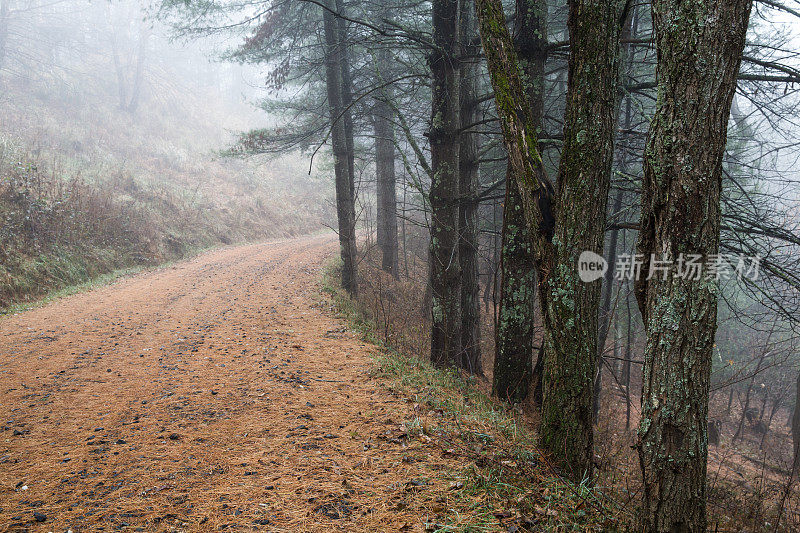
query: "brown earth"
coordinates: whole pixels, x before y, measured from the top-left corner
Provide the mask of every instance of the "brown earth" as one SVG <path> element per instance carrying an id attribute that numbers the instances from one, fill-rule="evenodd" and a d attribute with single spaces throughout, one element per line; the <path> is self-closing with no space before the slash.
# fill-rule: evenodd
<path id="1" fill-rule="evenodd" d="M 318 290 L 321 267 L 337 250 L 333 236 L 319 236 L 216 250 L 185 262 L 139 275 L 0 320 L 0 531 L 294 531 L 420 531 L 429 510 L 444 500 L 448 485 L 436 472 L 456 461 L 437 452 L 431 443 L 404 438 L 401 425 L 413 409 L 411 402 L 393 395 L 381 381 L 370 376 L 370 353 L 377 349 L 359 340 L 333 312 Z"/>

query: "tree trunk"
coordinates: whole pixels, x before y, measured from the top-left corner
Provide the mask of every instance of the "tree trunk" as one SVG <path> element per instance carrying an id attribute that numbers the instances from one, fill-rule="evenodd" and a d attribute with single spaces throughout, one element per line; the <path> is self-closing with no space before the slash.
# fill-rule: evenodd
<path id="1" fill-rule="evenodd" d="M 382 253 L 382 269 L 390 273 L 397 279 L 399 275 L 398 260 L 398 241 L 396 187 L 395 168 L 395 140 L 392 119 L 392 110 L 387 101 L 392 98 L 391 87 L 388 86 L 382 90 L 382 95 L 374 100 L 374 129 L 375 137 L 377 196 L 377 243 Z M 382 48 L 377 55 L 378 70 L 385 68 L 389 61 L 390 54 L 386 48 Z M 388 78 L 381 73 L 379 83 L 384 84 Z"/>
<path id="2" fill-rule="evenodd" d="M 592 410 L 595 424 L 600 413 L 600 395 L 602 391 L 603 379 L 603 357 L 612 316 L 611 309 L 611 297 L 613 293 L 614 271 L 617 255 L 617 242 L 619 238 L 619 229 L 613 228 L 608 240 L 608 252 L 605 257 L 610 266 L 603 277 L 599 320 L 600 320 L 597 338 L 597 372 L 594 383 L 594 404 Z M 629 7 L 630 20 L 625 21 L 620 39 L 634 39 L 638 37 L 639 19 L 636 4 Z M 622 46 L 625 66 L 621 70 L 623 86 L 633 73 L 634 60 L 630 43 Z M 630 94 L 619 90 L 620 104 L 625 103 L 624 117 L 622 121 L 622 129 L 628 132 L 631 128 L 632 110 Z M 620 172 L 625 173 L 628 169 L 627 152 L 623 149 L 618 151 Z M 625 191 L 619 190 L 614 199 L 614 204 L 611 212 L 615 214 L 620 212 Z M 615 115 L 619 117 L 619 112 Z"/>
<path id="3" fill-rule="evenodd" d="M 402 247 L 403 252 L 404 274 L 405 278 L 409 279 L 408 256 L 407 231 L 406 232 L 407 209 L 407 179 L 402 179 L 403 188 L 403 192 L 401 225 Z"/>
<path id="4" fill-rule="evenodd" d="M 351 108 L 352 102 L 352 85 L 349 54 L 349 43 L 347 29 L 347 21 L 341 16 L 336 18 L 337 38 L 339 46 L 339 62 L 341 73 L 341 85 L 342 119 L 344 123 L 345 138 L 347 150 L 347 163 L 352 197 L 355 203 L 356 192 L 355 187 L 354 148 L 354 131 Z M 344 0 L 334 0 L 334 7 L 339 15 L 345 15 Z"/>
<path id="5" fill-rule="evenodd" d="M 619 229 L 615 228 L 610 231 L 607 249 L 605 256 L 610 265 L 603 278 L 599 318 L 598 341 L 597 347 L 598 351 L 597 368 L 594 384 L 593 413 L 593 420 L 596 424 L 599 413 L 602 384 L 603 362 L 604 352 L 612 317 L 611 304 L 613 292 L 614 274 L 613 266 L 616 262 Z M 617 213 L 621 210 L 623 195 L 623 190 L 618 190 L 615 196 L 611 213 Z"/>
<path id="6" fill-rule="evenodd" d="M 126 109 L 128 101 L 127 96 L 127 77 L 125 71 L 125 67 L 120 60 L 118 47 L 115 34 L 116 29 L 112 29 L 111 43 L 112 45 L 112 54 L 117 80 L 119 105 L 119 109 L 122 110 Z"/>
<path id="7" fill-rule="evenodd" d="M 632 353 L 632 316 L 630 298 L 626 296 L 626 339 L 624 356 L 623 377 L 625 383 L 626 397 L 626 429 L 630 429 L 630 424 L 631 406 L 632 402 L 631 397 L 631 379 Z"/>
<path id="8" fill-rule="evenodd" d="M 689 2 L 678 0 L 653 0 L 652 8 L 657 56 L 658 99 L 645 150 L 642 207 L 638 251 L 645 259 L 635 290 L 647 333 L 638 449 L 644 482 L 641 529 L 647 532 L 706 531 L 706 484 L 708 397 L 713 344 L 716 328 L 718 283 L 710 278 L 679 275 L 680 258 L 698 253 L 705 259 L 719 251 L 722 159 L 726 144 L 728 121 L 752 0 Z M 665 276 L 652 270 L 651 253 L 669 265 Z"/>
<path id="9" fill-rule="evenodd" d="M 335 16 L 327 9 L 323 9 L 323 19 L 326 48 L 325 68 L 327 93 L 331 124 L 331 141 L 334 160 L 334 167 L 339 240 L 342 263 L 342 286 L 352 296 L 357 295 L 355 223 L 355 215 L 353 181 L 349 171 L 347 137 L 343 115 L 346 114 L 343 104 L 341 89 L 342 57 L 342 48 L 338 40 L 338 30 Z M 327 0 L 329 8 L 333 8 L 333 0 Z"/>
<path id="10" fill-rule="evenodd" d="M 459 110 L 459 77 L 456 65 L 459 4 L 459 0 L 432 0 L 433 39 L 436 46 L 429 59 L 432 76 L 432 104 L 431 125 L 429 134 L 432 172 L 430 192 L 431 217 L 430 264 L 431 313 L 431 360 L 435 365 L 444 366 L 457 364 L 461 353 L 460 264 L 458 253 L 459 241 Z"/>
<path id="11" fill-rule="evenodd" d="M 459 366 L 471 374 L 482 375 L 479 283 L 478 256 L 478 239 L 479 235 L 478 218 L 479 169 L 478 164 L 478 133 L 463 130 L 477 121 L 477 106 L 475 102 L 478 93 L 479 73 L 473 57 L 480 51 L 471 45 L 475 32 L 473 0 L 460 0 L 460 34 L 462 60 L 460 67 L 460 89 L 459 100 L 462 129 L 459 144 L 459 225 L 460 235 L 458 255 L 460 263 L 461 279 L 461 355 Z"/>
<path id="12" fill-rule="evenodd" d="M 755 370 L 751 378 L 746 391 L 744 403 L 742 408 L 742 412 L 737 426 L 737 430 L 732 439 L 733 442 L 741 438 L 744 430 L 744 425 L 750 405 L 751 394 L 754 386 L 756 378 L 760 372 L 763 363 L 768 351 L 764 350 L 761 354 Z"/>
<path id="13" fill-rule="evenodd" d="M 759 449 L 763 450 L 764 441 L 770 429 L 775 411 L 775 409 L 772 409 L 768 416 L 766 412 L 767 403 L 769 396 L 769 388 L 765 392 L 760 415 L 759 422 L 763 430 L 761 434 L 759 445 Z M 773 407 L 780 401 L 779 398 L 776 398 Z M 764 421 L 766 415 L 766 422 Z"/>
<path id="14" fill-rule="evenodd" d="M 794 471 L 800 470 L 800 373 L 799 371 L 796 383 L 796 395 L 795 406 L 793 412 L 791 430 L 792 428 L 794 467 Z"/>
<path id="15" fill-rule="evenodd" d="M 612 155 L 617 78 L 617 48 L 626 2 L 574 2 L 570 9 L 571 48 L 564 146 L 559 174 L 558 205 L 565 206 L 555 219 L 550 213 L 552 195 L 537 147 L 534 120 L 524 97 L 516 56 L 506 27 L 500 0 L 478 0 L 478 12 L 483 43 L 506 147 L 521 194 L 539 275 L 539 291 L 545 329 L 544 372 L 544 396 L 541 433 L 543 447 L 561 460 L 572 480 L 581 480 L 590 475 L 593 455 L 592 414 L 593 383 L 597 356 L 597 316 L 601 284 L 580 282 L 577 271 L 577 257 L 584 250 L 601 252 Z"/>
<path id="16" fill-rule="evenodd" d="M 759 420 L 763 420 L 765 415 L 767 403 L 769 398 L 769 388 L 767 388 L 764 392 L 762 399 L 762 403 L 761 407 L 759 411 Z"/>
<path id="17" fill-rule="evenodd" d="M 570 33 L 570 51 L 567 98 L 564 129 L 564 143 L 559 167 L 557 211 L 555 230 L 555 266 L 544 280 L 543 315 L 545 327 L 544 390 L 541 433 L 543 448 L 564 459 L 570 478 L 579 481 L 591 476 L 593 460 L 593 407 L 594 381 L 597 370 L 598 314 L 601 291 L 601 281 L 583 282 L 578 275 L 578 258 L 585 250 L 602 255 L 618 102 L 619 39 L 627 5 L 627 1 L 575 1 L 570 3 L 568 26 Z"/>
<path id="18" fill-rule="evenodd" d="M 137 55 L 137 60 L 130 100 L 127 106 L 128 112 L 135 113 L 138 108 L 142 83 L 144 66 L 148 42 L 150 33 L 144 21 L 141 21 L 141 25 L 139 31 L 139 39 Z"/>
<path id="19" fill-rule="evenodd" d="M 518 188 L 513 177 L 513 170 L 510 164 L 507 172 L 505 202 L 503 209 L 502 236 L 500 267 L 501 272 L 499 314 L 497 327 L 493 379 L 493 394 L 499 398 L 514 403 L 520 403 L 527 397 L 533 370 L 532 365 L 536 298 L 536 274 L 525 216 Z"/>
<path id="20" fill-rule="evenodd" d="M 610 233 L 608 241 L 608 252 L 605 256 L 610 266 L 607 270 L 603 278 L 601 297 L 601 309 L 599 315 L 598 348 L 598 361 L 594 387 L 593 413 L 594 423 L 598 419 L 602 386 L 603 361 L 606 342 L 612 317 L 611 306 L 616 258 L 619 229 L 614 228 Z M 638 35 L 638 16 L 636 4 L 629 7 L 630 20 L 625 20 L 620 39 L 635 39 Z M 634 61 L 630 43 L 622 46 L 622 53 L 625 65 L 621 70 L 621 80 L 624 85 L 633 73 Z M 631 128 L 632 112 L 632 100 L 630 94 L 618 91 L 620 108 L 624 98 L 624 117 L 622 121 L 622 129 L 628 132 Z M 619 157 L 619 168 L 622 173 L 628 172 L 627 152 L 623 149 L 618 151 Z M 619 190 L 616 194 L 612 210 L 613 214 L 619 213 L 621 208 L 625 191 Z M 618 118 L 620 113 L 614 114 Z"/>
<path id="21" fill-rule="evenodd" d="M 779 392 L 775 397 L 771 408 L 768 419 L 768 426 L 771 426 L 775 416 L 782 405 L 782 403 L 788 391 L 784 389 Z"/>
<path id="22" fill-rule="evenodd" d="M 729 385 L 729 395 L 727 403 L 726 414 L 730 415 L 731 410 L 732 406 L 734 391 L 734 387 L 733 385 Z"/>
<path id="23" fill-rule="evenodd" d="M 532 365 L 536 299 L 536 270 L 520 192 L 513 175 L 513 168 L 509 163 L 506 175 L 506 188 L 503 212 L 502 237 L 500 265 L 501 275 L 499 314 L 496 338 L 493 383 L 493 394 L 504 400 L 514 403 L 520 403 L 527 397 L 533 369 Z M 544 93 L 543 89 L 547 39 L 546 26 L 547 6 L 544 0 L 516 0 L 518 26 L 514 34 L 514 45 L 521 60 L 526 81 L 525 92 L 531 111 L 533 123 L 538 135 L 543 126 Z"/>
<path id="24" fill-rule="evenodd" d="M 619 229 L 613 228 L 608 240 L 608 252 L 606 256 L 609 266 L 603 278 L 602 300 L 600 306 L 600 324 L 597 337 L 597 373 L 594 384 L 594 405 L 593 412 L 595 424 L 600 411 L 600 394 L 602 390 L 603 368 L 603 356 L 611 320 L 611 297 L 613 293 L 614 273 L 614 267 L 617 255 L 617 242 L 619 238 Z M 638 38 L 639 19 L 636 5 L 630 7 L 631 22 L 627 22 L 621 38 Z M 623 70 L 623 84 L 633 73 L 633 57 L 630 44 L 624 44 L 623 51 L 625 66 Z M 631 122 L 633 115 L 631 94 L 625 94 L 624 99 L 625 108 L 622 123 L 622 129 L 628 132 L 631 128 Z M 618 151 L 620 172 L 625 174 L 628 170 L 628 161 L 627 152 L 624 147 Z M 619 214 L 621 207 L 625 192 L 619 189 L 616 194 L 611 212 Z"/>

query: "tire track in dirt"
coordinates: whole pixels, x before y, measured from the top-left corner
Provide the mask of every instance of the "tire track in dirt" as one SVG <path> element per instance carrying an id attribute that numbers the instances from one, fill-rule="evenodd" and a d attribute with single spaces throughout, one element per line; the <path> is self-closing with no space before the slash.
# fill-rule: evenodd
<path id="1" fill-rule="evenodd" d="M 391 395 L 381 383 L 369 377 L 371 347 L 358 340 L 332 313 L 316 287 L 322 265 L 337 250 L 334 236 L 319 236 L 215 250 L 183 263 L 134 276 L 110 285 L 0 320 L 0 531 L 405 531 L 418 530 L 427 507 L 446 498 L 447 482 L 437 479 L 437 470 L 454 464 L 428 443 L 395 438 L 402 421 L 413 414 L 409 402 Z"/>

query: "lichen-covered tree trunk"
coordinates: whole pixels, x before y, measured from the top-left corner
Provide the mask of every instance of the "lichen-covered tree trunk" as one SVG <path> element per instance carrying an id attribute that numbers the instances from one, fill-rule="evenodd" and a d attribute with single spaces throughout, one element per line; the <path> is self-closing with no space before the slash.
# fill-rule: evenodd
<path id="1" fill-rule="evenodd" d="M 523 401 L 527 397 L 532 373 L 532 364 L 536 299 L 536 274 L 529 234 L 519 190 L 513 175 L 513 168 L 509 165 L 507 171 L 505 200 L 503 208 L 503 219 L 501 249 L 501 280 L 493 379 L 493 393 L 502 399 L 516 403 Z M 542 128 L 544 100 L 544 73 L 547 39 L 546 27 L 547 5 L 545 0 L 517 0 L 517 27 L 514 33 L 514 42 L 526 81 L 525 91 L 531 110 L 533 123 L 538 133 Z"/>
<path id="2" fill-rule="evenodd" d="M 478 239 L 479 235 L 478 218 L 479 167 L 478 163 L 479 135 L 469 129 L 478 117 L 476 99 L 478 93 L 479 73 L 474 59 L 479 51 L 473 44 L 475 32 L 474 0 L 460 0 L 459 37 L 462 60 L 460 64 L 460 118 L 462 131 L 459 143 L 459 229 L 460 233 L 459 252 L 461 279 L 461 353 L 459 366 L 472 374 L 482 375 L 480 314 L 478 258 Z"/>
<path id="3" fill-rule="evenodd" d="M 593 383 L 597 356 L 597 316 L 600 293 L 600 283 L 582 283 L 578 277 L 577 258 L 584 249 L 601 253 L 613 146 L 619 36 L 627 2 L 574 1 L 570 5 L 569 25 L 571 46 L 564 146 L 560 165 L 555 217 L 548 216 L 547 182 L 538 152 L 532 115 L 524 99 L 516 57 L 504 20 L 501 3 L 497 0 L 478 0 L 478 12 L 482 37 L 507 150 L 519 184 L 539 274 L 539 291 L 545 329 L 544 390 L 541 435 L 542 445 L 562 462 L 571 479 L 580 480 L 591 474 L 593 453 L 592 414 Z"/>
<path id="4" fill-rule="evenodd" d="M 459 0 L 432 0 L 432 21 L 434 42 L 436 47 L 429 57 L 432 79 L 432 105 L 431 124 L 429 134 L 432 175 L 429 197 L 431 209 L 430 272 L 431 306 L 431 361 L 438 366 L 456 365 L 461 353 L 460 273 L 459 250 L 459 132 L 460 125 L 459 80 L 457 62 Z"/>
<path id="5" fill-rule="evenodd" d="M 357 295 L 355 224 L 355 214 L 352 178 L 349 171 L 347 137 L 342 116 L 345 111 L 341 91 L 341 48 L 338 41 L 338 30 L 335 16 L 327 9 L 323 9 L 323 19 L 326 57 L 325 62 L 326 85 L 331 125 L 331 141 L 334 160 L 336 203 L 341 258 L 343 263 L 342 270 L 342 286 L 351 295 Z M 333 9 L 333 0 L 327 0 L 329 9 Z"/>
<path id="6" fill-rule="evenodd" d="M 517 54 L 506 24 L 501 0 L 476 0 L 476 9 L 482 44 L 493 89 L 495 102 L 503 134 L 503 139 L 515 183 L 519 191 L 528 228 L 533 256 L 538 270 L 546 270 L 552 259 L 552 242 L 553 222 L 551 205 L 553 201 L 537 142 L 536 124 L 524 90 Z"/>
<path id="7" fill-rule="evenodd" d="M 536 272 L 531 247 L 531 243 L 520 193 L 513 176 L 513 169 L 508 164 L 500 253 L 501 280 L 494 364 L 492 391 L 498 398 L 514 403 L 520 403 L 527 397 L 532 376 L 532 366 L 536 297 Z"/>
<path id="8" fill-rule="evenodd" d="M 711 0 L 707 1 L 653 0 L 652 9 L 657 54 L 658 99 L 645 150 L 641 224 L 637 249 L 645 259 L 635 290 L 647 333 L 644 357 L 642 404 L 638 447 L 644 483 L 641 530 L 648 532 L 700 532 L 706 529 L 707 414 L 712 350 L 716 327 L 718 283 L 711 278 L 681 275 L 681 259 L 697 253 L 705 259 L 718 252 L 720 235 L 720 201 L 722 162 L 727 136 L 727 126 L 752 0 Z M 650 254 L 667 265 L 669 270 L 656 272 Z"/>
<path id="9" fill-rule="evenodd" d="M 377 223 L 377 243 L 382 255 L 382 269 L 392 274 L 397 279 L 399 274 L 398 263 L 398 242 L 396 186 L 395 167 L 395 138 L 392 120 L 392 109 L 388 102 L 392 96 L 390 87 L 386 87 L 375 101 L 373 109 L 374 121 L 376 169 Z M 387 49 L 383 48 L 378 52 L 377 57 L 378 69 L 385 68 L 389 60 L 389 54 Z M 386 76 L 381 75 L 380 83 L 385 83 Z"/>
<path id="10" fill-rule="evenodd" d="M 616 120 L 619 53 L 619 38 L 627 7 L 627 1 L 576 0 L 570 3 L 568 22 L 570 46 L 567 99 L 564 128 L 564 141 L 559 168 L 557 212 L 554 240 L 555 258 L 553 269 L 544 281 L 546 296 L 542 298 L 545 340 L 541 444 L 552 453 L 563 458 L 571 479 L 578 480 L 591 476 L 593 456 L 593 395 L 597 358 L 598 313 L 601 281 L 582 282 L 578 274 L 578 257 L 586 250 L 602 255 Z"/>

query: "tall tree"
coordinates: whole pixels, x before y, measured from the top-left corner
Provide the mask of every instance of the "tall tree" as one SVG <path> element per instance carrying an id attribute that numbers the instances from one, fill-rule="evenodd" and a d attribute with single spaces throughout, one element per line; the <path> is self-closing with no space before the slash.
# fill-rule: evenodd
<path id="1" fill-rule="evenodd" d="M 133 80 L 130 100 L 127 105 L 127 111 L 131 113 L 135 113 L 139 105 L 143 80 L 144 67 L 147 50 L 147 45 L 150 35 L 150 30 L 145 21 L 140 21 L 138 41 L 136 65 L 133 76 Z"/>
<path id="2" fill-rule="evenodd" d="M 133 34 L 131 30 L 130 7 L 122 6 L 122 13 L 116 14 L 112 5 L 108 9 L 109 17 L 113 19 L 116 15 L 117 20 L 112 24 L 111 33 L 111 39 L 112 57 L 117 78 L 118 104 L 120 109 L 131 113 L 135 113 L 139 105 L 144 74 L 144 67 L 146 60 L 148 44 L 150 37 L 150 28 L 145 20 L 139 20 L 135 50 L 127 51 L 122 46 L 133 49 Z M 131 56 L 135 56 L 135 65 L 131 69 L 130 60 Z"/>
<path id="3" fill-rule="evenodd" d="M 432 80 L 431 124 L 429 134 L 432 175 L 429 195 L 431 208 L 430 251 L 431 327 L 431 361 L 437 365 L 456 365 L 461 355 L 461 295 L 459 250 L 459 159 L 460 100 L 459 71 L 457 64 L 459 0 L 432 0 L 432 21 L 434 46 L 429 58 Z"/>
<path id="4" fill-rule="evenodd" d="M 327 9 L 323 9 L 323 20 L 325 44 L 325 63 L 326 85 L 331 126 L 331 141 L 334 160 L 336 203 L 341 258 L 343 263 L 342 272 L 342 286 L 352 295 L 357 294 L 355 216 L 353 178 L 350 172 L 348 138 L 345 116 L 349 115 L 349 110 L 345 107 L 342 92 L 343 47 L 339 41 L 340 32 L 334 15 L 335 7 L 333 0 L 327 0 Z"/>
<path id="5" fill-rule="evenodd" d="M 583 283 L 578 276 L 577 259 L 584 250 L 601 254 L 612 159 L 617 87 L 619 37 L 628 2 L 572 1 L 569 9 L 570 51 L 568 88 L 562 157 L 560 163 L 555 212 L 550 214 L 547 180 L 536 144 L 535 125 L 523 93 L 516 56 L 504 19 L 501 2 L 497 0 L 478 0 L 478 11 L 482 38 L 506 145 L 521 192 L 539 273 L 540 300 L 545 331 L 544 388 L 541 434 L 542 445 L 562 461 L 572 479 L 581 480 L 591 475 L 593 454 L 592 399 L 597 356 L 597 318 L 600 295 L 600 283 Z"/>
<path id="6" fill-rule="evenodd" d="M 573 0 L 569 5 L 568 27 L 570 35 L 570 47 L 567 103 L 564 125 L 564 141 L 559 169 L 557 211 L 554 240 L 555 254 L 554 268 L 544 278 L 546 294 L 542 299 L 545 328 L 544 391 L 541 432 L 543 445 L 557 456 L 563 456 L 574 480 L 591 475 L 593 456 L 593 393 L 597 359 L 598 314 L 601 284 L 599 280 L 588 283 L 581 281 L 578 274 L 578 257 L 586 250 L 602 255 L 617 109 L 619 40 L 628 1 Z"/>
<path id="7" fill-rule="evenodd" d="M 373 115 L 375 142 L 377 214 L 377 243 L 382 255 L 381 268 L 398 278 L 398 241 L 395 160 L 395 135 L 392 121 L 393 111 L 389 103 L 392 97 L 392 88 L 387 84 L 388 76 L 386 71 L 391 55 L 387 47 L 381 46 L 376 55 L 376 67 L 378 71 L 379 85 L 385 85 L 374 102 Z"/>
<path id="8" fill-rule="evenodd" d="M 599 318 L 598 339 L 598 362 L 595 380 L 593 406 L 593 419 L 597 422 L 599 411 L 605 348 L 614 312 L 612 312 L 612 301 L 615 268 L 608 268 L 603 278 Z M 637 38 L 639 21 L 636 5 L 632 5 L 629 11 L 630 20 L 625 22 L 620 39 L 626 42 L 622 45 L 621 58 L 623 64 L 620 68 L 620 80 L 624 86 L 633 74 L 634 61 L 633 46 L 629 41 Z M 632 110 L 631 94 L 624 91 L 619 91 L 620 103 L 620 111 L 616 114 L 617 120 L 621 120 L 621 130 L 627 132 L 631 130 Z M 621 229 L 615 224 L 609 231 L 606 239 L 607 244 L 605 257 L 610 265 L 616 265 L 617 251 L 617 245 Z M 621 188 L 615 191 L 609 214 L 613 217 L 618 217 L 623 205 L 624 192 Z M 624 146 L 616 151 L 617 160 L 615 166 L 621 174 L 628 174 L 627 150 Z"/>
<path id="9" fill-rule="evenodd" d="M 459 231 L 460 235 L 458 255 L 460 264 L 461 294 L 461 356 L 458 365 L 472 374 L 482 374 L 481 351 L 480 304 L 479 300 L 478 243 L 479 232 L 478 221 L 479 165 L 478 159 L 479 135 L 474 130 L 478 121 L 477 97 L 480 78 L 476 62 L 479 52 L 474 36 L 476 32 L 474 8 L 474 0 L 461 0 L 459 20 L 460 61 L 460 93 L 459 97 L 461 130 L 459 148 Z"/>
<path id="10" fill-rule="evenodd" d="M 751 8 L 752 0 L 711 0 L 707 1 L 653 0 L 652 12 L 657 52 L 657 108 L 651 123 L 645 154 L 640 232 L 637 250 L 644 258 L 642 274 L 634 287 L 647 332 L 638 448 L 644 479 L 642 529 L 647 532 L 706 531 L 706 482 L 708 395 L 713 343 L 716 329 L 718 284 L 712 277 L 687 275 L 681 262 L 695 253 L 707 260 L 719 252 L 723 155 L 725 150 L 729 116 Z M 666 271 L 656 271 L 666 263 Z"/>
<path id="11" fill-rule="evenodd" d="M 496 337 L 493 382 L 493 393 L 502 399 L 516 403 L 521 402 L 527 397 L 533 370 L 532 364 L 535 316 L 536 272 L 520 192 L 513 178 L 513 168 L 509 163 L 506 178 L 506 185 L 501 242 L 500 264 L 501 272 L 500 296 Z M 516 0 L 514 43 L 525 77 L 525 93 L 531 110 L 533 123 L 538 137 L 543 127 L 544 105 L 544 72 L 547 53 L 547 33 L 546 28 L 547 0 Z"/>
<path id="12" fill-rule="evenodd" d="M 791 420 L 791 429 L 793 444 L 793 470 L 795 474 L 800 470 L 800 372 L 798 372 L 795 389 L 795 404 Z"/>
<path id="13" fill-rule="evenodd" d="M 355 202 L 355 159 L 354 136 L 354 127 L 352 115 L 353 95 L 353 87 L 350 63 L 350 42 L 348 35 L 345 5 L 343 0 L 334 0 L 333 5 L 337 14 L 336 18 L 338 49 L 338 59 L 340 70 L 342 115 L 340 119 L 344 124 L 345 139 L 347 150 L 347 164 L 351 190 Z"/>

